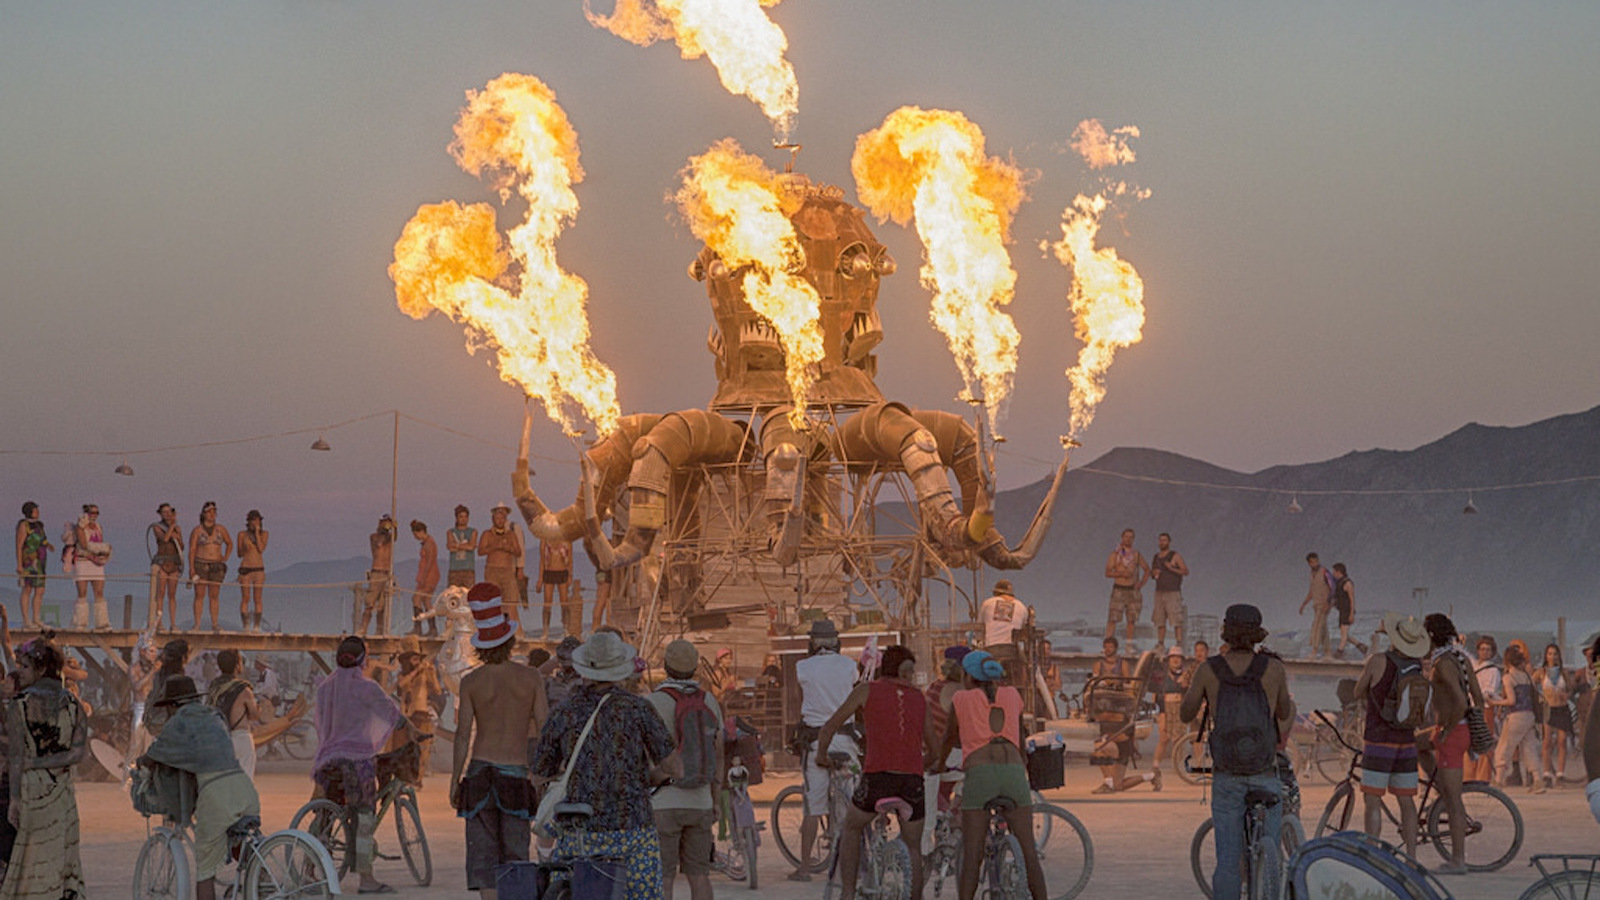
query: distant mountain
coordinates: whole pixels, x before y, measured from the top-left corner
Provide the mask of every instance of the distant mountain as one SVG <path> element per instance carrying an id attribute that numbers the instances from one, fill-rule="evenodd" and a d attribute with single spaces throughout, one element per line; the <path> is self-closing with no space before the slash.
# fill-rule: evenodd
<path id="1" fill-rule="evenodd" d="M 1314 549 L 1326 565 L 1344 561 L 1356 587 L 1356 608 L 1416 610 L 1413 588 L 1427 587 L 1427 609 L 1454 609 L 1461 627 L 1506 626 L 1562 616 L 1591 618 L 1600 602 L 1600 480 L 1471 493 L 1477 515 L 1463 515 L 1470 487 L 1546 482 L 1600 475 L 1600 412 L 1599 408 L 1518 427 L 1469 425 L 1418 449 L 1356 451 L 1328 461 L 1243 474 L 1158 449 L 1119 448 L 1067 473 L 1046 547 L 1029 568 L 1012 576 L 1020 595 L 1037 602 L 1042 616 L 1104 618 L 1109 587 L 1103 564 L 1124 526 L 1137 530 L 1137 547 L 1149 558 L 1159 532 L 1168 531 L 1193 572 L 1183 587 L 1191 612 L 1220 613 L 1231 602 L 1256 602 L 1279 629 L 1292 629 L 1309 580 L 1303 556 Z M 1012 541 L 1019 540 L 1049 483 L 1044 480 L 997 496 L 997 524 Z M 1425 491 L 1442 493 L 1320 495 L 1319 491 Z M 1288 511 L 1293 496 L 1304 512 Z M 1146 617 L 1152 600 L 1146 587 Z"/>

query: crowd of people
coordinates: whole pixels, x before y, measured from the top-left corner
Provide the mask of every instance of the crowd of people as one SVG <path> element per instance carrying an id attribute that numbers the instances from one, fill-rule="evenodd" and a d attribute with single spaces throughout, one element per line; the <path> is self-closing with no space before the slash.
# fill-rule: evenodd
<path id="1" fill-rule="evenodd" d="M 573 545 L 564 540 L 541 540 L 531 585 L 524 561 L 529 552 L 521 530 L 510 518 L 510 507 L 500 503 L 492 509 L 490 527 L 480 530 L 471 526 L 471 511 L 466 505 L 456 505 L 445 542 L 446 568 L 441 570 L 439 545 L 424 521 L 412 519 L 409 530 L 418 543 L 418 567 L 409 589 L 401 587 L 394 570 L 397 524 L 389 514 L 382 515 L 369 539 L 370 564 L 358 591 L 356 632 L 366 634 L 375 621 L 385 622 L 390 601 L 398 591 L 411 595 L 412 633 L 437 635 L 437 621 L 425 615 L 440 584 L 469 588 L 479 581 L 479 559 L 484 580 L 500 585 L 511 621 L 518 621 L 530 602 L 530 589 L 543 600 L 541 640 L 551 640 L 554 611 L 559 609 L 562 634 L 584 634 L 584 587 L 573 573 Z M 237 561 L 234 583 L 238 590 L 240 628 L 247 633 L 263 631 L 266 556 L 271 536 L 260 510 L 248 510 L 244 525 L 235 533 L 219 522 L 216 502 L 203 502 L 196 524 L 186 532 L 172 503 L 161 503 L 145 532 L 151 594 L 148 630 L 160 632 L 201 631 L 221 631 L 221 597 L 231 563 Z M 98 504 L 83 504 L 80 517 L 62 527 L 59 547 L 50 541 L 38 502 L 26 501 L 15 529 L 15 569 L 21 594 L 22 629 L 44 629 L 44 593 L 50 578 L 70 579 L 77 593 L 70 628 L 108 630 L 112 627 L 103 593 L 113 549 L 106 539 Z M 609 615 L 609 582 L 598 576 L 591 628 L 605 624 Z M 193 615 L 185 625 L 178 622 L 179 583 L 187 583 L 193 595 Z M 51 575 L 51 559 L 59 548 L 60 576 Z"/>

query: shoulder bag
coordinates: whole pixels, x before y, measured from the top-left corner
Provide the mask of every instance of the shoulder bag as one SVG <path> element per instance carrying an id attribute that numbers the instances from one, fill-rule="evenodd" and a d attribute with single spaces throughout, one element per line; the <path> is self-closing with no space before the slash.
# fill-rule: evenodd
<path id="1" fill-rule="evenodd" d="M 556 807 L 565 801 L 569 779 L 576 761 L 600 711 L 609 698 L 608 694 L 603 696 L 588 720 L 564 766 L 557 778 L 548 784 L 538 806 L 533 822 L 533 832 L 542 837 L 554 837 L 550 827 L 554 819 Z"/>

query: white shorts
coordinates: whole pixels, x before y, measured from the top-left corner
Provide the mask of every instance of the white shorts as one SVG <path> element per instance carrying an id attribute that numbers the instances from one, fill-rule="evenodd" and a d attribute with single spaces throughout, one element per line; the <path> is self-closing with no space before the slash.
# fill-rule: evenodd
<path id="1" fill-rule="evenodd" d="M 80 557 L 74 561 L 74 581 L 105 581 L 105 567 L 86 557 Z"/>
<path id="2" fill-rule="evenodd" d="M 821 815 L 828 811 L 828 789 L 831 770 L 822 768 L 816 764 L 817 750 L 814 741 L 810 751 L 807 755 L 803 772 L 805 792 L 805 812 L 807 816 Z M 859 751 L 854 740 L 850 736 L 843 734 L 835 734 L 829 749 L 833 751 L 848 753 L 852 758 L 859 759 Z"/>

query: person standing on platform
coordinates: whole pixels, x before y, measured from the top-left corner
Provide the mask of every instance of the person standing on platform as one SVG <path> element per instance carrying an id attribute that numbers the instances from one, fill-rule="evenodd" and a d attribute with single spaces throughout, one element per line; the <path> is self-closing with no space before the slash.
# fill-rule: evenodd
<path id="1" fill-rule="evenodd" d="M 105 541 L 103 528 L 99 520 L 100 510 L 96 504 L 84 504 L 82 516 L 78 519 L 74 540 L 73 571 L 77 593 L 77 601 L 72 618 L 73 628 L 87 630 L 90 626 L 90 611 L 87 599 L 89 590 L 93 591 L 93 627 L 97 630 L 109 630 L 110 623 L 104 595 L 105 567 L 112 554 L 111 545 Z"/>
<path id="2" fill-rule="evenodd" d="M 543 679 L 536 671 L 511 659 L 518 627 L 505 616 L 499 585 L 486 582 L 475 585 L 467 595 L 477 629 L 471 640 L 481 665 L 463 675 L 453 752 L 450 800 L 458 815 L 465 820 L 467 889 L 479 891 L 484 900 L 497 897 L 495 871 L 501 864 L 529 860 L 531 816 L 534 806 L 529 764 L 531 741 L 538 736 L 548 714 Z"/>
<path id="3" fill-rule="evenodd" d="M 1313 616 L 1310 633 L 1309 645 L 1314 659 L 1322 659 L 1328 655 L 1328 636 L 1327 621 L 1333 594 L 1333 575 L 1321 566 L 1318 553 L 1312 552 L 1307 554 L 1306 559 L 1310 572 L 1308 592 L 1299 609 L 1299 614 L 1304 614 L 1307 606 L 1311 607 Z"/>
<path id="4" fill-rule="evenodd" d="M 580 611 L 576 621 L 569 617 L 569 597 L 572 557 L 572 546 L 570 542 L 558 540 L 540 540 L 540 568 L 538 585 L 543 595 L 542 625 L 541 640 L 548 643 L 552 616 L 552 605 L 558 594 L 562 612 L 563 633 L 581 637 L 583 631 Z"/>
<path id="5" fill-rule="evenodd" d="M 519 601 L 521 596 L 525 550 L 520 533 L 515 524 L 509 521 L 510 507 L 502 503 L 491 509 L 492 527 L 479 535 L 476 552 L 485 559 L 483 581 L 500 585 L 504 612 L 513 623 L 520 623 Z"/>
<path id="6" fill-rule="evenodd" d="M 240 560 L 237 575 L 240 597 L 241 629 L 256 634 L 262 630 L 262 595 L 265 578 L 263 555 L 269 543 L 270 533 L 263 527 L 263 517 L 259 510 L 252 509 L 247 514 L 246 528 L 237 534 L 237 554 Z"/>
<path id="7" fill-rule="evenodd" d="M 470 510 L 464 505 L 457 505 L 454 510 L 454 526 L 447 531 L 448 573 L 448 586 L 470 588 L 476 583 L 476 552 L 478 537 L 477 531 L 469 526 Z"/>
<path id="8" fill-rule="evenodd" d="M 379 631 L 383 632 L 393 582 L 392 569 L 395 524 L 390 514 L 383 514 L 380 518 L 376 530 L 368 537 L 372 562 L 367 574 L 367 580 L 356 629 L 357 634 L 365 635 L 376 613 Z"/>
<path id="9" fill-rule="evenodd" d="M 426 524 L 415 519 L 410 522 L 411 533 L 419 542 L 419 559 L 412 597 L 413 620 L 412 633 L 420 635 L 423 631 L 422 616 L 431 608 L 433 595 L 440 580 L 437 541 L 428 533 Z M 430 634 L 437 635 L 437 619 L 428 615 L 427 621 Z"/>
<path id="10" fill-rule="evenodd" d="M 1109 604 L 1108 617 L 1105 635 L 1110 638 L 1115 635 L 1116 625 L 1119 618 L 1124 620 L 1126 639 L 1131 642 L 1134 638 L 1136 625 L 1142 610 L 1142 588 L 1151 573 L 1149 565 L 1141 553 L 1134 548 L 1135 531 L 1129 527 L 1122 532 L 1119 544 L 1108 554 L 1104 575 L 1113 581 Z"/>
<path id="11" fill-rule="evenodd" d="M 1155 582 L 1152 620 L 1157 629 L 1158 645 L 1164 647 L 1167 626 L 1169 622 L 1173 625 L 1175 647 L 1182 647 L 1185 636 L 1186 610 L 1181 591 L 1182 580 L 1190 574 L 1183 556 L 1171 548 L 1170 534 L 1162 533 L 1158 537 L 1158 552 L 1151 558 L 1150 567 Z"/>
<path id="12" fill-rule="evenodd" d="M 1012 583 L 1007 579 L 998 579 L 994 585 L 993 594 L 980 605 L 979 618 L 985 634 L 985 649 L 1005 667 L 1008 682 L 1014 685 L 1023 685 L 1022 656 L 1018 641 L 1020 634 L 1026 631 L 1032 616 L 1030 608 L 1015 597 Z"/>
<path id="13" fill-rule="evenodd" d="M 226 577 L 228 560 L 233 548 L 233 540 L 227 529 L 217 522 L 217 504 L 208 500 L 202 507 L 198 525 L 189 533 L 189 553 L 194 594 L 194 630 L 201 630 L 204 608 L 209 608 L 213 632 L 220 631 L 220 588 Z"/>
<path id="14" fill-rule="evenodd" d="M 18 521 L 15 534 L 16 544 L 17 572 L 21 594 L 19 604 L 23 617 L 23 627 L 30 630 L 42 628 L 41 614 L 44 591 L 47 581 L 48 556 L 53 546 L 47 539 L 43 523 L 39 518 L 39 505 L 29 500 L 22 505 L 22 518 Z"/>
<path id="15" fill-rule="evenodd" d="M 148 537 L 156 548 L 151 560 L 154 579 L 154 594 L 149 612 L 149 627 L 151 631 L 176 630 L 177 617 L 176 592 L 183 570 L 183 550 L 185 543 L 183 529 L 178 524 L 175 508 L 170 503 L 162 503 L 158 508 L 158 521 L 148 527 Z M 163 611 L 167 615 L 163 622 Z"/>

